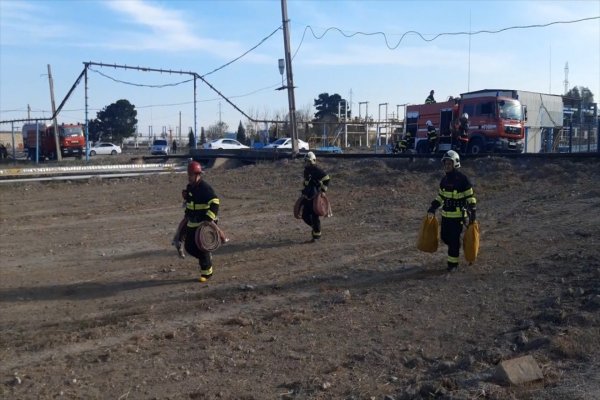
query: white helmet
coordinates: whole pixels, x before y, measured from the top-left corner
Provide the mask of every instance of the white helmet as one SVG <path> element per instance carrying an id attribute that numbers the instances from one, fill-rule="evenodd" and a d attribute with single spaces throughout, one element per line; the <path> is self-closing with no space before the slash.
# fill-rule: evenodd
<path id="1" fill-rule="evenodd" d="M 308 163 L 315 164 L 316 162 L 316 158 L 315 154 L 311 151 L 310 151 L 305 155 L 304 160 L 306 162 L 310 162 Z"/>
<path id="2" fill-rule="evenodd" d="M 460 159 L 459 155 L 456 151 L 452 150 L 450 150 L 446 152 L 442 158 L 442 162 L 444 162 L 444 160 L 452 160 L 454 168 L 460 168 Z"/>
<path id="3" fill-rule="evenodd" d="M 469 117 L 468 113 L 463 113 L 462 116 L 464 119 L 468 119 Z"/>
<path id="4" fill-rule="evenodd" d="M 429 127 L 434 125 L 432 123 L 430 120 L 427 120 L 426 125 L 427 126 Z"/>

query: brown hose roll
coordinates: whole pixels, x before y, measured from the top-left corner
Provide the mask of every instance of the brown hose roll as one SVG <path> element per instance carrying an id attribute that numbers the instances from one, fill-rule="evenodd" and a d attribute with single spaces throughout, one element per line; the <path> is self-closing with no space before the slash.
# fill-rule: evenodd
<path id="1" fill-rule="evenodd" d="M 195 237 L 195 241 L 198 248 L 204 251 L 211 252 L 217 250 L 221 246 L 222 242 L 222 234 L 217 226 L 212 222 L 205 221 L 200 223 L 200 224 L 196 231 Z"/>

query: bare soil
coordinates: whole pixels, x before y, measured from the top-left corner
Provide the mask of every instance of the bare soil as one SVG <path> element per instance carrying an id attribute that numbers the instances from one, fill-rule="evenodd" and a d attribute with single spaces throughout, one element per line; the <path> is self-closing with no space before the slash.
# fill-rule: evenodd
<path id="1" fill-rule="evenodd" d="M 462 261 L 458 273 L 445 273 L 446 247 L 442 245 L 435 254 L 420 253 L 415 246 L 418 229 L 443 173 L 438 160 L 320 160 L 332 178 L 330 193 L 334 216 L 323 221 L 323 239 L 309 244 L 310 228 L 292 216 L 292 207 L 301 187 L 302 162 L 282 161 L 233 169 L 211 168 L 205 176 L 221 198 L 220 225 L 232 240 L 214 253 L 215 276 L 201 284 L 196 259 L 179 259 L 169 241 L 183 213 L 180 194 L 187 177 L 179 173 L 133 178 L 2 185 L 0 189 L 0 399 L 487 399 L 600 399 L 600 163 L 598 159 L 578 161 L 511 160 L 490 158 L 464 161 L 463 170 L 474 182 L 482 231 L 481 254 L 473 266 Z M 506 386 L 492 376 L 500 361 L 532 354 L 544 374 L 543 380 L 520 386 Z"/>

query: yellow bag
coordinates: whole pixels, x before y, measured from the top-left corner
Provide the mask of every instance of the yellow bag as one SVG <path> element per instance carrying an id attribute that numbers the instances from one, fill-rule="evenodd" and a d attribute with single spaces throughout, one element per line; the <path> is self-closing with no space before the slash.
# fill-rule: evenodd
<path id="1" fill-rule="evenodd" d="M 417 248 L 422 251 L 432 253 L 437 251 L 438 245 L 438 235 L 439 237 L 438 221 L 436 217 L 428 214 L 423 220 L 420 230 L 417 243 Z"/>
<path id="2" fill-rule="evenodd" d="M 480 233 L 480 229 L 479 222 L 475 221 L 468 226 L 465 232 L 463 240 L 463 247 L 465 258 L 469 263 L 473 263 L 476 259 L 479 251 Z"/>

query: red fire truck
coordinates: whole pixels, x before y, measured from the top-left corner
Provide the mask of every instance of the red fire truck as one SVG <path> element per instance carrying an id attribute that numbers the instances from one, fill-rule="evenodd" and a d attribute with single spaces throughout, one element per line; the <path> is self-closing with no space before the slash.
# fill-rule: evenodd
<path id="1" fill-rule="evenodd" d="M 484 152 L 522 152 L 524 147 L 524 125 L 526 110 L 521 104 L 515 94 L 507 97 L 507 90 L 483 90 L 461 94 L 460 98 L 451 99 L 445 102 L 407 106 L 406 115 L 406 131 L 411 133 L 415 139 L 415 149 L 417 153 L 428 153 L 430 149 L 427 137 L 427 121 L 431 121 L 438 132 L 438 142 L 436 148 L 439 152 L 454 149 L 467 154 L 478 154 Z M 455 127 L 458 120 L 464 113 L 468 114 L 469 127 L 468 132 L 464 137 L 458 137 Z"/>
<path id="2" fill-rule="evenodd" d="M 31 160 L 36 160 L 37 156 L 40 160 L 57 158 L 56 143 L 54 135 L 54 127 L 52 124 L 40 123 L 32 123 L 23 125 L 22 131 L 24 146 L 28 151 L 28 155 Z M 63 124 L 58 125 L 60 151 L 63 157 L 74 156 L 81 159 L 84 153 L 85 145 L 84 126 L 81 124 Z"/>

